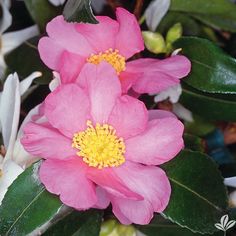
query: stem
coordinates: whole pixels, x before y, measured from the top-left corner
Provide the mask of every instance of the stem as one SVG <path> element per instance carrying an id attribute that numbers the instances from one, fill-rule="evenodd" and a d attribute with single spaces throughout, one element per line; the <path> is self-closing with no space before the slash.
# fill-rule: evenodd
<path id="1" fill-rule="evenodd" d="M 224 231 L 224 236 L 226 236 L 226 231 Z"/>
<path id="2" fill-rule="evenodd" d="M 136 0 L 136 3 L 134 11 L 134 15 L 136 16 L 137 20 L 139 20 L 141 14 L 142 8 L 144 1 L 145 0 Z"/>

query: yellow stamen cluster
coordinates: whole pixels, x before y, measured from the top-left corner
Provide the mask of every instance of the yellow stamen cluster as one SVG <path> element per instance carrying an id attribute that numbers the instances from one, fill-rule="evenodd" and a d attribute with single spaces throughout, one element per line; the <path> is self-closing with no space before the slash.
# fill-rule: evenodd
<path id="1" fill-rule="evenodd" d="M 98 123 L 94 127 L 91 121 L 87 121 L 87 126 L 88 126 L 86 130 L 74 134 L 72 145 L 72 147 L 78 149 L 77 155 L 82 158 L 84 162 L 90 166 L 95 167 L 101 169 L 105 167 L 117 167 L 125 162 L 124 152 L 125 154 L 125 145 L 123 139 L 116 136 L 116 130 L 111 126 L 107 124 L 102 125 Z"/>
<path id="2" fill-rule="evenodd" d="M 112 65 L 113 67 L 116 71 L 119 76 L 120 72 L 124 71 L 126 67 L 125 58 L 119 54 L 119 50 L 114 50 L 110 48 L 110 49 L 105 51 L 104 53 L 100 52 L 99 54 L 93 54 L 86 60 L 89 62 L 98 65 L 100 62 L 105 61 Z"/>

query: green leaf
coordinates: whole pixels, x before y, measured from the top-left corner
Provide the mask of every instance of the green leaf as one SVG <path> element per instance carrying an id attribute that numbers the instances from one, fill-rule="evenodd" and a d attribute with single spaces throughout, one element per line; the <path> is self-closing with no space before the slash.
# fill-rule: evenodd
<path id="1" fill-rule="evenodd" d="M 28 76 L 34 71 L 38 71 L 42 72 L 43 76 L 33 81 L 38 84 L 48 84 L 52 78 L 52 73 L 43 63 L 40 59 L 37 47 L 38 42 L 39 38 L 37 37 L 27 41 L 19 47 L 13 51 L 5 57 L 5 60 L 8 66 L 9 73 L 12 73 L 16 71 L 20 77 L 20 78 L 24 78 Z M 22 59 L 24 59 L 24 63 L 22 63 Z"/>
<path id="2" fill-rule="evenodd" d="M 175 42 L 174 45 L 175 48 L 182 48 L 182 53 L 190 59 L 192 64 L 191 71 L 189 75 L 184 81 L 189 85 L 195 88 L 204 92 L 212 93 L 231 94 L 236 94 L 236 60 L 233 58 L 225 54 L 220 48 L 216 46 L 208 40 L 194 37 L 183 37 Z"/>
<path id="3" fill-rule="evenodd" d="M 61 10 L 59 6 L 59 8 L 54 7 L 52 4 L 50 4 L 48 0 L 24 0 L 26 6 L 32 18 L 42 31 L 44 31 L 46 25 L 51 19 L 60 14 Z"/>
<path id="4" fill-rule="evenodd" d="M 203 141 L 202 139 L 196 136 L 189 134 L 184 134 L 184 140 L 185 148 L 189 149 L 193 151 L 195 151 L 204 152 L 204 148 Z"/>
<path id="5" fill-rule="evenodd" d="M 231 2 L 227 0 L 213 0 L 215 1 L 209 0 L 187 0 L 189 1 L 183 0 L 172 0 L 171 3 L 170 10 L 174 11 L 183 12 L 190 14 L 191 14 L 199 20 L 211 26 L 215 26 L 216 28 L 220 28 L 224 30 L 228 30 L 234 32 L 236 32 L 236 15 L 235 13 L 236 9 L 236 5 Z"/>
<path id="6" fill-rule="evenodd" d="M 81 22 L 88 23 L 97 24 L 98 22 L 93 14 L 91 6 L 91 0 L 68 0 L 64 8 L 63 13 L 64 16 L 66 21 L 71 22 Z"/>
<path id="7" fill-rule="evenodd" d="M 23 172 L 13 183 L 9 188 L 7 192 L 0 208 L 0 234 L 5 236 L 10 235 L 26 235 L 30 233 L 38 227 L 42 225 L 52 218 L 58 211 L 63 205 L 58 198 L 46 191 L 43 185 L 39 181 L 37 174 L 38 168 L 40 163 L 37 163 L 32 166 Z"/>
<path id="8" fill-rule="evenodd" d="M 73 211 L 65 217 L 59 221 L 57 222 L 49 229 L 42 235 L 45 236 L 53 236 L 62 235 L 71 236 L 69 235 L 78 236 L 97 236 L 99 235 L 102 219 L 102 215 L 103 217 L 102 211 L 92 209 L 84 212 L 74 211 Z"/>
<path id="9" fill-rule="evenodd" d="M 236 121 L 236 102 L 233 97 L 232 99 L 231 97 L 231 101 L 226 99 L 226 98 L 214 96 L 214 97 L 207 93 L 204 93 L 194 89 L 189 86 L 182 84 L 183 86 L 183 90 L 182 94 L 180 98 L 180 103 L 182 104 L 188 109 L 194 113 L 207 119 L 212 120 L 234 121 Z M 226 96 L 229 97 L 229 95 Z"/>
<path id="10" fill-rule="evenodd" d="M 159 215 L 155 215 L 154 219 L 152 220 L 150 224 L 141 226 L 137 226 L 138 229 L 146 235 L 149 236 L 200 236 L 203 234 L 195 233 L 191 232 L 189 229 L 183 228 L 179 226 L 176 224 L 174 224 L 169 221 L 164 219 Z M 222 232 L 216 232 L 218 233 L 210 234 L 204 235 L 206 236 L 222 236 Z"/>
<path id="11" fill-rule="evenodd" d="M 171 198 L 167 207 L 163 213 L 165 217 L 178 224 L 183 227 L 189 228 L 192 232 L 206 233 L 210 234 L 217 231 L 214 224 L 218 222 L 226 209 L 227 205 L 227 198 L 226 189 L 223 183 L 223 179 L 214 162 L 205 154 L 188 150 L 183 150 L 176 158 L 161 167 L 166 171 L 172 187 Z"/>

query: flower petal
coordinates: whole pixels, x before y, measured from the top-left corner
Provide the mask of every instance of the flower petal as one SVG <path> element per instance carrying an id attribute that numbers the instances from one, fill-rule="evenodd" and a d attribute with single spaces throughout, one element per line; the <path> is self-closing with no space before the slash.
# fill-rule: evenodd
<path id="1" fill-rule="evenodd" d="M 0 206 L 4 197 L 6 192 L 7 192 L 8 188 L 13 182 L 17 177 L 17 176 L 23 172 L 23 169 L 18 165 L 14 162 L 10 160 L 7 160 L 3 165 L 3 174 L 0 179 Z"/>
<path id="2" fill-rule="evenodd" d="M 110 203 L 110 200 L 108 195 L 106 191 L 102 188 L 98 186 L 96 189 L 96 191 L 97 199 L 98 199 L 96 204 L 93 207 L 93 208 L 106 209 Z"/>
<path id="3" fill-rule="evenodd" d="M 164 171 L 158 167 L 154 166 L 147 166 L 127 161 L 120 167 L 114 169 L 114 171 L 117 175 L 126 185 L 129 188 L 133 191 L 141 195 L 144 199 L 149 201 L 153 207 L 153 211 L 158 212 L 162 212 L 166 207 L 169 201 L 171 190 L 170 184 L 168 179 Z"/>
<path id="4" fill-rule="evenodd" d="M 123 138 L 125 139 L 136 135 L 142 132 L 146 127 L 147 122 L 148 118 L 147 110 L 143 102 L 140 101 L 127 95 L 125 95 L 117 99 L 117 100 L 115 105 L 110 115 L 108 123 L 114 127 L 115 127 L 118 136 Z"/>
<path id="5" fill-rule="evenodd" d="M 144 50 L 144 44 L 141 32 L 140 27 L 134 15 L 122 8 L 117 8 L 116 10 L 116 14 L 117 20 L 119 24 L 119 30 L 117 35 L 116 36 L 116 44 L 115 48 L 118 49 L 121 55 L 126 57 L 127 59 L 134 55 L 134 54 L 143 50 Z"/>
<path id="6" fill-rule="evenodd" d="M 61 78 L 61 83 L 64 84 L 72 82 L 74 82 L 78 76 L 80 72 L 86 61 L 85 58 L 73 53 L 69 53 L 68 51 L 64 51 L 61 56 L 60 61 L 60 68 L 59 70 Z"/>
<path id="7" fill-rule="evenodd" d="M 91 109 L 91 114 L 95 122 L 102 123 L 106 123 L 118 97 L 121 95 L 121 86 L 119 80 L 115 71 L 107 62 L 102 62 L 98 65 L 88 63 L 84 66 L 77 81 L 77 83 L 87 91 L 90 99 Z"/>
<path id="8" fill-rule="evenodd" d="M 96 17 L 99 22 L 98 24 L 88 24 L 80 23 L 76 24 L 77 33 L 78 32 L 86 38 L 89 43 L 97 53 L 106 51 L 110 48 L 115 49 L 115 40 L 118 30 L 119 26 L 117 22 L 109 17 L 105 16 L 98 16 Z"/>
<path id="9" fill-rule="evenodd" d="M 133 223 L 142 225 L 149 224 L 153 216 L 153 208 L 150 202 L 146 200 L 140 201 L 136 201 L 128 199 L 118 198 L 115 197 L 111 197 L 112 207 L 112 211 L 122 224 L 129 224 Z"/>
<path id="10" fill-rule="evenodd" d="M 108 192 L 115 196 L 120 197 L 125 197 L 131 199 L 140 200 L 144 199 L 140 195 L 136 193 L 131 191 L 126 185 L 117 175 L 114 171 L 114 168 L 106 168 L 100 169 L 90 167 L 87 171 L 87 172 L 86 176 L 95 183 L 99 186 L 100 186 Z"/>
<path id="11" fill-rule="evenodd" d="M 63 16 L 57 16 L 48 23 L 46 29 L 48 34 L 51 39 L 55 40 L 54 42 L 59 45 L 65 50 L 69 51 L 70 52 L 76 52 L 80 55 L 85 56 L 87 56 L 95 51 L 91 48 L 91 46 L 83 34 L 78 33 L 77 28 L 78 24 L 76 23 L 69 23 L 64 20 Z M 69 38 L 69 42 L 68 44 L 68 40 Z"/>
<path id="12" fill-rule="evenodd" d="M 156 119 L 169 118 L 167 117 L 172 118 L 176 118 L 177 120 L 177 117 L 171 112 L 164 110 L 148 110 L 149 120 L 150 121 Z"/>
<path id="13" fill-rule="evenodd" d="M 69 84 L 65 85 L 62 85 L 52 92 L 48 96 L 45 101 L 45 108 L 44 106 L 45 115 L 48 119 L 49 123 L 56 128 L 65 135 L 72 138 L 74 133 L 86 129 L 86 123 L 90 118 L 90 106 L 88 97 L 84 91 L 78 85 L 74 84 Z"/>
<path id="14" fill-rule="evenodd" d="M 147 129 L 141 134 L 126 140 L 126 158 L 135 162 L 151 165 L 158 165 L 166 162 L 170 160 L 177 155 L 179 151 L 183 148 L 183 141 L 182 137 L 184 128 L 182 123 L 178 120 L 174 118 L 164 118 L 162 119 L 157 119 L 149 121 Z"/>
<path id="15" fill-rule="evenodd" d="M 48 191 L 55 194 L 60 195 L 60 200 L 65 204 L 71 207 L 75 208 L 79 210 L 84 210 L 90 208 L 97 203 L 97 199 L 95 189 L 95 185 L 91 181 L 87 179 L 85 175 L 86 167 L 82 160 L 77 157 L 76 158 L 64 161 L 62 160 L 47 160 L 42 163 L 39 173 L 40 179 L 45 186 Z"/>
<path id="16" fill-rule="evenodd" d="M 158 93 L 180 83 L 179 79 L 185 77 L 190 71 L 191 66 L 190 62 L 186 57 L 177 55 L 163 60 L 149 59 L 140 59 L 129 62 L 126 65 L 126 71 L 130 73 L 138 73 L 143 72 L 143 76 L 138 79 L 133 87 L 134 90 L 139 93 Z"/>
<path id="17" fill-rule="evenodd" d="M 43 158 L 62 159 L 69 157 L 73 155 L 76 155 L 76 151 L 71 147 L 72 141 L 60 133 L 49 125 L 46 126 L 41 124 L 37 124 L 32 122 L 28 122 L 24 127 L 24 135 L 21 141 L 22 144 L 26 150 L 28 152 L 34 156 Z"/>

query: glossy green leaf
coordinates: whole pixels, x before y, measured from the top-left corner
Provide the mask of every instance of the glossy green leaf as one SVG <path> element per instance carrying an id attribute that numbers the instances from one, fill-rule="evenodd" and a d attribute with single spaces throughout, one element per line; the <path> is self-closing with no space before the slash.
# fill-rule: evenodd
<path id="1" fill-rule="evenodd" d="M 98 22 L 93 14 L 91 6 L 91 0 L 68 0 L 64 8 L 63 13 L 63 14 L 65 18 L 68 22 L 79 22 L 90 23 L 94 24 L 98 23 Z"/>
<path id="2" fill-rule="evenodd" d="M 102 215 L 103 217 L 102 211 L 93 209 L 90 210 L 81 212 L 77 211 L 73 211 L 62 219 L 57 222 L 44 233 L 43 236 L 54 236 L 61 235 L 72 236 L 70 235 L 77 236 L 88 236 L 86 235 L 93 236 L 97 236 L 99 235 L 102 219 Z"/>
<path id="3" fill-rule="evenodd" d="M 235 13 L 236 9 L 236 5 L 234 4 L 228 0 L 191 0 L 185 1 L 187 0 L 172 0 L 171 3 L 170 10 L 174 11 L 183 12 L 194 15 L 199 20 L 211 26 L 225 30 L 230 30 L 228 31 L 236 32 L 236 15 Z"/>
<path id="4" fill-rule="evenodd" d="M 31 15 L 32 18 L 42 31 L 44 30 L 46 25 L 51 19 L 60 14 L 61 11 L 60 8 L 57 8 L 50 4 L 48 0 L 24 0 L 25 3 L 30 15 Z"/>
<path id="5" fill-rule="evenodd" d="M 17 72 L 20 78 L 24 78 L 28 76 L 34 71 L 38 71 L 42 72 L 42 77 L 40 77 L 34 81 L 35 83 L 40 84 L 48 84 L 52 78 L 52 72 L 44 65 L 39 56 L 38 50 L 37 48 L 38 40 L 40 40 L 36 37 L 27 41 L 19 47 L 6 56 L 5 59 L 8 66 L 8 72 L 11 73 Z"/>
<path id="6" fill-rule="evenodd" d="M 199 236 L 203 235 L 199 233 L 194 233 L 189 230 L 190 229 L 183 228 L 179 226 L 176 224 L 174 224 L 167 220 L 163 219 L 164 218 L 159 215 L 156 215 L 149 225 L 138 226 L 137 228 L 146 235 L 149 236 Z M 210 234 L 203 234 L 206 236 L 222 236 L 222 232 L 216 232 L 218 233 Z"/>
<path id="7" fill-rule="evenodd" d="M 236 103 L 235 98 L 230 99 L 232 100 L 227 100 L 226 98 L 214 96 L 214 97 L 210 94 L 201 92 L 194 89 L 189 86 L 184 85 L 182 94 L 180 98 L 180 102 L 188 109 L 194 113 L 207 119 L 212 120 L 234 121 L 236 121 Z"/>
<path id="8" fill-rule="evenodd" d="M 167 207 L 163 213 L 165 217 L 178 224 L 183 227 L 189 228 L 192 232 L 207 233 L 212 233 L 217 231 L 214 224 L 220 220 L 226 209 L 227 205 L 227 200 L 226 189 L 223 183 L 223 179 L 214 162 L 205 154 L 188 150 L 183 150 L 176 158 L 161 167 L 166 171 L 172 187 L 171 198 Z"/>
<path id="9" fill-rule="evenodd" d="M 191 61 L 191 71 L 187 78 L 183 81 L 191 86 L 199 90 L 210 93 L 236 94 L 236 60 L 233 58 L 227 55 L 218 47 L 209 41 L 204 39 L 193 37 L 183 37 L 175 42 L 174 45 L 175 48 L 182 48 L 182 53 L 188 57 Z"/>
<path id="10" fill-rule="evenodd" d="M 40 183 L 37 175 L 39 164 L 40 163 L 36 163 L 21 174 L 13 183 L 9 188 L 7 192 L 0 208 L 0 234 L 5 236 L 10 235 L 26 235 L 30 233 L 38 227 L 42 225 L 52 218 L 59 210 L 63 205 L 57 197 L 53 195 L 46 191 L 44 186 Z"/>

